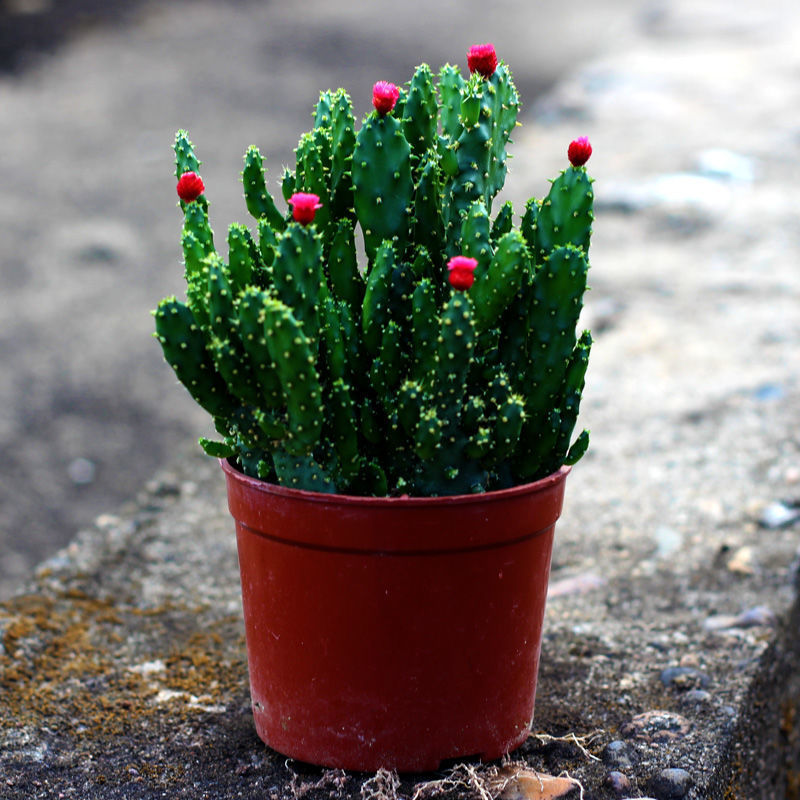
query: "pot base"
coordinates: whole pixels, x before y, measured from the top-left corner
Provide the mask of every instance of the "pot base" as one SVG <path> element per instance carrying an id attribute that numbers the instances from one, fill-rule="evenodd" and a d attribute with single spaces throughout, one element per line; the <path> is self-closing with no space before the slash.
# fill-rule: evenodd
<path id="1" fill-rule="evenodd" d="M 323 767 L 362 772 L 375 772 L 382 768 L 391 769 L 401 773 L 427 773 L 440 771 L 446 763 L 457 759 L 462 760 L 488 762 L 500 759 L 524 744 L 529 736 L 532 719 L 527 723 L 515 738 L 490 750 L 474 751 L 464 748 L 449 751 L 444 757 L 438 750 L 425 751 L 425 741 L 416 741 L 410 751 L 399 750 L 396 744 L 382 751 L 366 742 L 361 747 L 350 742 L 344 752 L 340 743 L 328 750 L 315 741 L 306 741 L 295 736 L 287 735 L 287 731 L 275 731 L 274 720 L 255 701 L 252 706 L 256 731 L 260 739 L 269 747 L 282 755 L 295 760 Z M 402 732 L 394 731 L 396 740 L 398 733 L 402 738 Z"/>

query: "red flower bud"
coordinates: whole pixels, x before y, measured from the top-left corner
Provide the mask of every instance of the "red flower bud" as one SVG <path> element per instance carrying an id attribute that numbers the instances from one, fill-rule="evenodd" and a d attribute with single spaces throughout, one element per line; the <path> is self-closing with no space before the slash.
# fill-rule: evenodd
<path id="1" fill-rule="evenodd" d="M 476 259 L 463 256 L 453 256 L 448 263 L 448 278 L 451 285 L 454 289 L 463 291 L 468 289 L 473 285 L 474 279 L 474 271 L 478 264 Z"/>
<path id="2" fill-rule="evenodd" d="M 315 194 L 299 192 L 292 195 L 288 202 L 292 207 L 292 211 L 294 220 L 304 225 L 311 223 L 315 219 L 316 210 L 322 207 L 319 196 Z"/>
<path id="3" fill-rule="evenodd" d="M 498 60 L 494 46 L 490 43 L 472 46 L 468 52 L 467 56 L 469 69 L 471 73 L 478 72 L 487 79 L 494 74 L 498 64 Z"/>
<path id="4" fill-rule="evenodd" d="M 196 200 L 199 196 L 203 194 L 205 188 L 202 179 L 193 170 L 182 174 L 177 184 L 177 193 L 180 199 L 187 203 Z"/>
<path id="5" fill-rule="evenodd" d="M 383 81 L 378 81 L 373 88 L 373 105 L 380 115 L 384 116 L 394 109 L 399 97 L 399 90 L 397 86 L 389 82 Z"/>
<path id="6" fill-rule="evenodd" d="M 587 137 L 579 137 L 571 142 L 568 149 L 568 157 L 571 164 L 575 167 L 583 166 L 588 160 L 592 153 L 592 147 Z"/>

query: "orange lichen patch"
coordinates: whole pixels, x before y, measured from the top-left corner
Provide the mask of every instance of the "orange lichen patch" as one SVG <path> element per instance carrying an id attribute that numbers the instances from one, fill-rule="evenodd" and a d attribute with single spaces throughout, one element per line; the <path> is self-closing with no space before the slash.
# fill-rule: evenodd
<path id="1" fill-rule="evenodd" d="M 47 728 L 80 740 L 92 741 L 148 728 L 160 721 L 168 724 L 192 718 L 210 708 L 225 709 L 233 699 L 238 706 L 247 684 L 243 643 L 236 617 L 221 621 L 198 620 L 193 611 L 161 608 L 150 614 L 123 603 L 89 596 L 80 590 L 70 590 L 55 596 L 27 595 L 0 607 L 0 625 L 3 647 L 0 651 L 0 686 L 4 700 L 0 708 L 0 725 L 28 726 L 38 730 Z M 164 663 L 163 671 L 152 673 L 135 669 L 139 663 Z M 177 702 L 155 702 L 160 692 L 171 689 Z M 201 695 L 204 703 L 191 702 Z M 229 634 L 224 637 L 215 627 Z"/>

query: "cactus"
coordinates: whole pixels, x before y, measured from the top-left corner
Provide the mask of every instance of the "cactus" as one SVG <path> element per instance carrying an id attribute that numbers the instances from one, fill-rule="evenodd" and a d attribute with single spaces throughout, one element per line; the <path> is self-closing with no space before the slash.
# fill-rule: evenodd
<path id="1" fill-rule="evenodd" d="M 233 459 L 246 474 L 295 488 L 338 493 L 441 495 L 489 491 L 535 480 L 581 458 L 588 445 L 588 431 L 572 440 L 584 386 L 592 336 L 576 331 L 586 285 L 594 192 L 584 166 L 592 150 L 586 138 L 576 139 L 567 150 L 570 164 L 553 182 L 546 198 L 528 200 L 517 224 L 511 202 L 491 211 L 507 173 L 510 136 L 517 122 L 519 101 L 511 73 L 490 45 L 478 45 L 468 52 L 469 77 L 448 64 L 436 75 L 423 63 L 404 88 L 382 81 L 373 87 L 373 110 L 356 128 L 349 96 L 342 90 L 322 93 L 313 113 L 314 127 L 300 138 L 293 170 L 283 170 L 280 206 L 271 194 L 262 156 L 254 145 L 246 151 L 242 176 L 245 205 L 256 224 L 229 226 L 225 254 L 217 252 L 197 156 L 185 130 L 176 134 L 175 149 L 187 299 L 167 298 L 155 309 L 156 334 L 168 363 L 196 401 L 211 414 L 221 440 L 200 440 L 208 455 Z"/>

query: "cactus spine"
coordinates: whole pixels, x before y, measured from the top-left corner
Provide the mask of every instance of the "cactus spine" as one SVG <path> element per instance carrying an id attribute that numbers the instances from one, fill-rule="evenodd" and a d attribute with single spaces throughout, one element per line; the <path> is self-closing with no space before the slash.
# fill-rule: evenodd
<path id="1" fill-rule="evenodd" d="M 546 198 L 528 200 L 517 228 L 510 202 L 492 214 L 492 204 L 507 175 L 509 138 L 517 121 L 519 100 L 508 66 L 488 59 L 467 78 L 448 64 L 435 76 L 427 65 L 420 66 L 404 89 L 380 82 L 373 97 L 374 109 L 356 130 L 349 96 L 343 90 L 322 93 L 313 114 L 314 127 L 299 140 L 294 170 L 284 170 L 280 189 L 293 210 L 283 213 L 270 193 L 262 157 L 254 145 L 246 151 L 242 176 L 246 208 L 255 221 L 254 229 L 232 224 L 227 233 L 227 259 L 217 252 L 204 193 L 182 204 L 186 299 L 166 298 L 155 311 L 156 335 L 168 362 L 194 399 L 212 415 L 222 441 L 200 440 L 208 455 L 234 458 L 246 473 L 297 488 L 355 494 L 405 493 L 437 495 L 494 490 L 537 479 L 582 456 L 589 442 L 586 430 L 572 443 L 591 345 L 590 333 L 575 334 L 586 284 L 592 216 L 592 182 L 584 168 L 588 143 L 580 139 L 584 158 L 555 179 Z M 185 131 L 175 139 L 176 178 L 201 167 Z M 362 238 L 367 259 L 359 267 L 358 240 Z"/>

